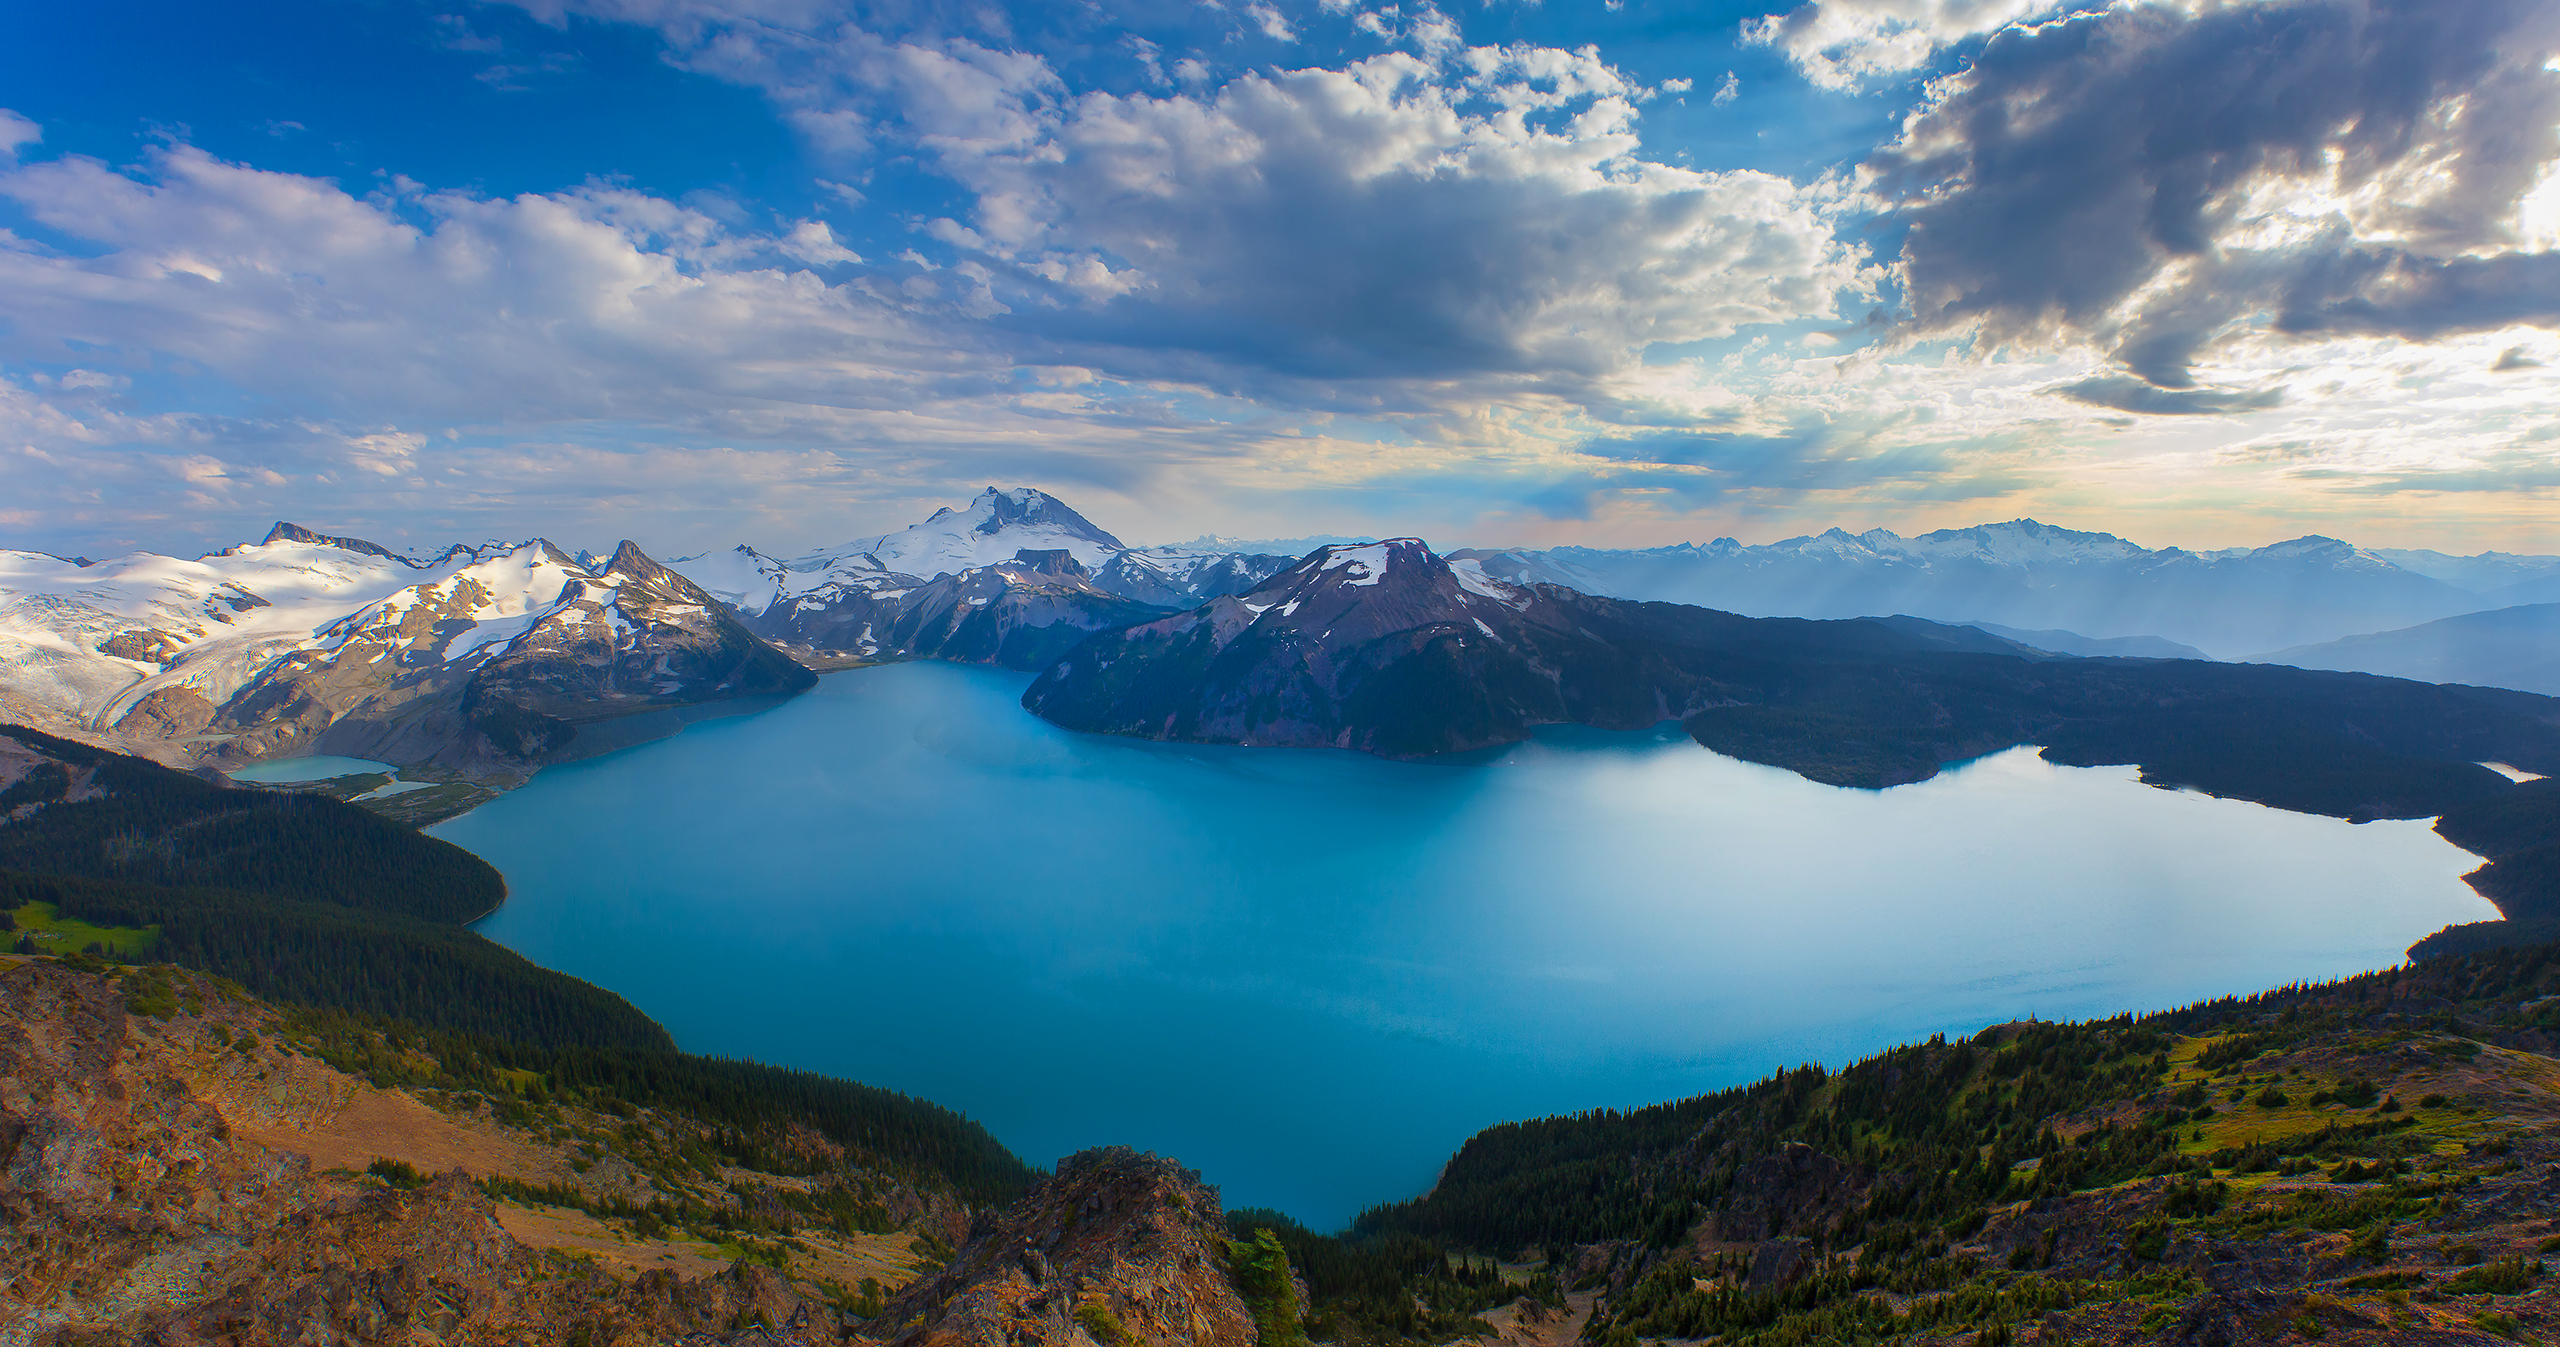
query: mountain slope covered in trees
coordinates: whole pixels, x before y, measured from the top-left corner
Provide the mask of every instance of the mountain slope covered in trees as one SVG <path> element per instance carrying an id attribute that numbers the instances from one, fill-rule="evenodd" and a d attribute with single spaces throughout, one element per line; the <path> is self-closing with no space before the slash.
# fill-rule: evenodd
<path id="1" fill-rule="evenodd" d="M 1829 622 L 1749 618 L 1699 608 L 1598 598 L 1553 585 L 1508 585 L 1410 540 L 1321 550 L 1258 589 L 1161 620 L 1094 636 L 1050 666 L 1023 696 L 1026 707 L 1067 728 L 1197 742 L 1347 747 L 1406 757 L 1514 742 L 1539 723 L 1575 722 L 1625 730 L 1676 718 L 1705 747 L 1837 785 L 1879 787 L 1930 778 L 1943 764 L 2030 742 L 2069 765 L 2141 764 L 2147 780 L 2347 818 L 2422 817 L 2510 791 L 2514 783 L 2479 762 L 2495 759 L 2538 772 L 2560 771 L 2560 700 L 2486 689 L 2448 688 L 2359 675 L 2197 661 L 2055 657 L 1975 630 L 1901 618 Z"/>

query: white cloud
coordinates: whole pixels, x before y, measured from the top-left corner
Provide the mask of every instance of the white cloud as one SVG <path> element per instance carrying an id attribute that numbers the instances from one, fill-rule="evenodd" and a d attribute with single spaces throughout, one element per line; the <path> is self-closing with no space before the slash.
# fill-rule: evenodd
<path id="1" fill-rule="evenodd" d="M 1262 3 L 1254 3 L 1247 6 L 1247 12 L 1264 34 L 1277 41 L 1293 43 L 1297 40 L 1297 34 L 1286 18 L 1270 5 Z"/>
<path id="2" fill-rule="evenodd" d="M 1875 78 L 1905 74 L 1924 68 L 1942 47 L 2061 9 L 2065 0 L 1810 0 L 1794 9 L 1744 23 L 1743 39 L 1747 44 L 1773 46 L 1784 52 L 1809 81 L 1822 88 L 1846 91 Z"/>
<path id="3" fill-rule="evenodd" d="M 1395 51 L 1335 66 L 1226 75 L 1187 57 L 1136 93 L 1086 93 L 1005 40 L 863 32 L 816 0 L 626 1 L 605 15 L 661 25 L 684 63 L 759 87 L 846 183 L 896 155 L 958 184 L 958 202 L 866 261 L 821 220 L 770 223 L 608 187 L 495 199 L 395 182 L 371 198 L 173 146 L 125 170 L 78 158 L 0 169 L 0 190 L 66 248 L 0 237 L 0 473 L 13 489 L 0 523 L 231 540 L 281 514 L 362 533 L 369 518 L 470 537 L 552 530 L 579 544 L 638 530 L 657 548 L 841 541 L 993 480 L 1049 485 L 1128 532 L 1316 528 L 1569 528 L 1650 518 L 1655 540 L 1852 518 L 1909 527 L 2031 512 L 2110 527 L 2200 501 L 2331 524 L 2386 489 L 2460 500 L 2445 516 L 2547 529 L 2560 346 L 2528 325 L 2416 344 L 2351 330 L 2241 331 L 2195 353 L 2196 415 L 2130 418 L 2055 391 L 2116 376 L 2092 324 L 2051 323 L 1989 360 L 1989 343 L 1824 356 L 1859 343 L 1808 329 L 1877 281 L 1853 240 L 1862 199 L 1844 181 L 1691 171 L 1648 159 L 1637 111 L 1649 94 L 1590 50 L 1469 46 L 1433 7 L 1365 14 Z M 2296 196 L 2280 174 L 2230 198 L 2225 249 L 2291 247 L 2335 224 L 2452 254 L 2550 234 L 2549 173 L 2496 188 L 2508 233 L 2450 237 L 2465 178 L 2383 166 Z M 1919 30 L 1930 50 L 2006 10 L 1864 4 L 1881 46 L 1807 46 L 1844 80 L 1892 70 L 1889 38 Z M 1648 362 L 1649 346 L 1738 337 L 1717 357 Z M 1950 119 L 1921 116 L 1896 148 L 1920 158 Z M 167 405 L 264 407 L 232 416 L 162 412 Z M 1933 85 L 1951 110 L 1968 81 Z"/>
<path id="4" fill-rule="evenodd" d="M 1123 371 L 1162 376 L 1184 367 L 1274 396 L 1316 396 L 1348 379 L 1374 396 L 1398 380 L 1572 384 L 1632 364 L 1649 343 L 1721 337 L 1746 326 L 1825 316 L 1863 280 L 1855 257 L 1836 241 L 1824 198 L 1767 173 L 1699 173 L 1641 159 L 1632 85 L 1593 54 L 1538 48 L 1470 48 L 1446 65 L 1395 53 L 1343 67 L 1244 75 L 1208 96 L 1087 95 L 1041 111 L 1039 135 L 998 144 L 975 142 L 940 163 L 976 195 L 975 232 L 990 259 L 1028 269 L 1090 257 L 1145 277 L 1117 303 L 1050 314 L 1019 303 L 1007 324 L 1076 347 L 1117 346 Z"/>
<path id="5" fill-rule="evenodd" d="M 41 142 L 43 132 L 37 123 L 7 108 L 0 108 L 0 165 L 13 160 L 21 147 Z"/>
<path id="6" fill-rule="evenodd" d="M 1410 50 L 1327 67 L 1251 72 L 1215 85 L 1195 62 L 1176 66 L 1184 93 L 1076 93 L 1042 60 L 951 36 L 895 38 L 824 23 L 794 32 L 700 8 L 665 27 L 691 66 L 762 87 L 789 116 L 860 116 L 874 138 L 894 136 L 972 194 L 967 216 L 929 221 L 926 233 L 982 262 L 983 308 L 1010 339 L 1130 378 L 1198 383 L 1282 402 L 1408 409 L 1459 405 L 1492 392 L 1561 397 L 1634 362 L 1649 343 L 1721 337 L 1741 327 L 1831 315 L 1839 295 L 1867 285 L 1854 253 L 1833 238 L 1832 194 L 1759 172 L 1699 173 L 1644 158 L 1635 107 L 1651 95 L 1588 49 L 1466 47 L 1446 14 L 1431 5 L 1361 15 Z"/>
<path id="7" fill-rule="evenodd" d="M 799 263 L 843 263 L 853 256 L 815 222 L 775 239 L 734 234 L 704 214 L 641 194 L 607 189 L 499 200 L 440 193 L 364 202 L 321 180 L 245 168 L 182 145 L 159 153 L 139 178 L 75 157 L 0 173 L 0 190 L 34 218 L 86 244 L 81 254 L 58 254 L 21 241 L 0 246 L 0 304 L 16 318 L 3 341 L 21 360 L 59 360 L 72 351 L 101 347 L 133 360 L 179 358 L 268 396 L 361 418 L 556 419 L 640 414 L 682 418 L 761 398 L 856 406 L 911 401 L 945 379 L 987 377 L 954 334 L 925 324 L 935 297 L 883 299 L 855 286 L 818 283 Z"/>

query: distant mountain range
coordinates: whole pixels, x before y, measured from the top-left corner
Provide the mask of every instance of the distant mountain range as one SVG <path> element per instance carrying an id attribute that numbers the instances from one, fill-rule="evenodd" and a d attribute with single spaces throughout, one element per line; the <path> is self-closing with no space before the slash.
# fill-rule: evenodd
<path id="1" fill-rule="evenodd" d="M 2560 558 L 2490 553 L 2462 559 L 2431 552 L 2378 552 L 2317 535 L 2257 548 L 2200 552 L 2144 548 L 2119 537 L 2019 520 L 1905 537 L 1881 529 L 1853 535 L 1840 529 L 1753 547 L 1730 540 L 1640 550 L 1556 549 L 1458 551 L 1499 579 L 1562 584 L 1592 594 L 1690 604 L 1749 615 L 1837 618 L 1899 613 L 1955 623 L 1980 622 L 2027 630 L 2059 630 L 2088 638 L 2155 637 L 2227 658 L 2400 627 L 2469 612 L 2560 598 Z"/>
<path id="2" fill-rule="evenodd" d="M 542 540 L 456 545 L 429 557 L 281 522 L 261 541 L 190 561 L 144 553 L 99 561 L 0 551 L 0 719 L 196 766 L 332 751 L 503 784 L 551 762 L 661 734 L 725 702 L 796 692 L 816 670 L 878 660 L 941 658 L 1047 670 L 1089 639 L 1128 629 L 1213 633 L 1221 649 L 1234 638 L 1245 595 L 1265 635 L 1363 562 L 1377 548 L 1381 575 L 1419 542 L 1323 544 L 1303 558 L 1205 536 L 1186 546 L 1132 547 L 1043 491 L 992 488 L 909 528 L 787 558 L 747 546 L 659 563 L 627 541 L 610 558 L 568 554 Z M 2120 538 L 2021 521 L 1920 535 L 1826 533 L 1750 548 L 1733 541 L 1638 550 L 1475 550 L 1432 559 L 1434 583 L 1467 607 L 1462 661 L 1479 681 L 1481 724 L 1393 725 L 1354 706 L 1320 738 L 1403 752 L 1504 740 L 1516 726 L 1559 718 L 1630 724 L 1694 713 L 1702 684 L 1657 678 L 1642 707 L 1565 670 L 1658 663 L 1635 607 L 1583 601 L 1660 600 L 1747 616 L 1910 618 L 1873 627 L 1902 640 L 2026 660 L 2073 656 L 2176 660 L 2274 650 L 2256 659 L 2492 686 L 2549 688 L 2551 617 L 2530 606 L 2500 616 L 2477 609 L 2560 587 L 2560 557 L 2368 550 L 2323 537 L 2218 553 L 2146 549 Z M 1618 625 L 1595 645 L 1566 629 L 1605 610 Z M 1382 621 L 1381 593 L 1367 592 L 1358 622 Z M 1918 758 L 1876 776 L 1908 780 Z"/>
<path id="3" fill-rule="evenodd" d="M 717 703 L 794 693 L 814 684 L 812 669 L 880 659 L 943 658 L 1036 668 L 1095 630 L 1144 621 L 1256 585 L 1291 562 L 1287 556 L 1126 545 L 1044 492 L 988 489 L 963 509 L 945 509 L 912 528 L 781 560 L 747 547 L 661 565 L 627 540 L 610 558 L 569 554 L 545 541 L 457 545 L 427 557 L 280 522 L 261 541 L 190 561 L 147 553 L 100 561 L 0 551 L 0 720 L 142 752 L 172 765 L 236 766 L 263 758 L 331 753 L 385 760 L 432 775 L 505 784 L 549 763 L 663 734 Z"/>
<path id="4" fill-rule="evenodd" d="M 2308 668 L 2355 670 L 2428 682 L 2473 684 L 2560 695 L 2560 602 L 2529 604 L 2461 615 L 2398 630 L 2361 635 L 2252 656 L 2251 661 Z"/>

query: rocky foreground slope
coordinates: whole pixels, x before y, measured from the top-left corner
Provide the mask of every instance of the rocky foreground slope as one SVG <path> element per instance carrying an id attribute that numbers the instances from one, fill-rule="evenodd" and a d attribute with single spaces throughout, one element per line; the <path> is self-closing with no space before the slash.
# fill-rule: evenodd
<path id="1" fill-rule="evenodd" d="M 78 958 L 0 959 L 0 1249 L 0 1342 L 15 1344 L 407 1343 L 832 1344 L 854 1340 L 977 1347 L 1256 1347 L 1256 1310 L 1242 1297 L 1216 1192 L 1176 1165 L 1120 1149 L 1075 1156 L 1010 1209 L 978 1209 L 909 1166 L 874 1164 L 783 1109 L 746 1121 L 636 1105 L 552 1072 L 494 1068 L 454 1041 L 260 1004 L 226 983 L 164 967 L 119 969 Z M 1294 1325 L 1300 1306 L 1282 1263 L 1262 1311 Z"/>
<path id="2" fill-rule="evenodd" d="M 262 1038 L 274 1022 L 194 980 L 125 986 L 38 959 L 0 973 L 0 1216 L 12 1238 L 0 1243 L 0 1339 L 14 1343 L 543 1342 L 837 1342 L 841 1313 L 771 1269 L 736 1266 L 687 1279 L 665 1270 L 636 1271 L 649 1252 L 615 1248 L 626 1277 L 562 1232 L 517 1216 L 517 1230 L 467 1171 L 540 1164 L 543 1157 L 502 1131 L 454 1123 L 405 1096 L 389 1101 Z M 440 1152 L 454 1167 L 424 1182 L 402 1153 Z M 379 1155 L 392 1183 L 362 1172 Z"/>
<path id="3" fill-rule="evenodd" d="M 2468 956 L 2133 1020 L 2010 1024 L 1641 1110 L 1603 1110 L 1491 1128 L 1466 1143 L 1427 1196 L 1366 1213 L 1347 1239 L 1310 1234 L 1274 1213 L 1225 1214 L 1214 1191 L 1174 1163 L 1115 1149 L 1073 1157 L 1016 1202 L 969 1211 L 943 1193 L 861 1165 L 780 1117 L 753 1139 L 661 1107 L 631 1108 L 554 1073 L 492 1071 L 397 1030 L 280 1011 L 169 968 L 96 972 L 42 958 L 0 972 L 0 1337 L 12 1343 L 868 1343 L 910 1347 L 1262 1347 L 1474 1341 L 1497 1347 L 1814 1344 L 2493 1344 L 2560 1337 L 2560 946 Z M 453 1088 L 379 1084 L 405 1071 Z"/>

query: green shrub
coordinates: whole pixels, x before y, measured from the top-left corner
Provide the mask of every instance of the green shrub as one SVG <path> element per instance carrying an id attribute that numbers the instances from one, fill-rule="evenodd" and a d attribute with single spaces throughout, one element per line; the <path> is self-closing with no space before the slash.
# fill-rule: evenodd
<path id="1" fill-rule="evenodd" d="M 2509 1295 L 2518 1293 L 2538 1280 L 2542 1270 L 2538 1262 L 2521 1256 L 2511 1256 L 2469 1268 L 2442 1283 L 2440 1290 L 2451 1295 L 2488 1294 Z"/>
<path id="2" fill-rule="evenodd" d="M 1231 1242 L 1228 1251 L 1229 1274 L 1237 1290 L 1256 1321 L 1258 1347 L 1304 1347 L 1305 1337 L 1295 1311 L 1288 1255 L 1276 1232 L 1267 1227 L 1258 1229 L 1252 1239 Z"/>
<path id="3" fill-rule="evenodd" d="M 2126 1246 L 2128 1254 L 2136 1260 L 2146 1262 L 2158 1261 L 2166 1251 L 2171 1230 L 2165 1221 L 2154 1219 L 2139 1223 L 2129 1231 Z"/>
<path id="4" fill-rule="evenodd" d="M 1083 1301 L 1076 1307 L 1075 1316 L 1077 1322 L 1098 1342 L 1107 1347 L 1137 1347 L 1136 1339 L 1130 1334 L 1103 1300 L 1097 1298 Z"/>
<path id="5" fill-rule="evenodd" d="M 424 1187 L 431 1179 L 408 1162 L 390 1158 L 377 1158 L 367 1169 L 367 1173 L 381 1179 L 390 1187 L 403 1190 L 413 1190 Z"/>
<path id="6" fill-rule="evenodd" d="M 2209 1183 L 2186 1179 L 2172 1182 L 2164 1192 L 2162 1207 L 2164 1214 L 2174 1218 L 2186 1218 L 2213 1214 L 2222 1210 L 2228 1201 L 2229 1189 L 2228 1184 L 2218 1181 Z"/>
<path id="7" fill-rule="evenodd" d="M 2350 1255 L 2364 1258 L 2377 1264 L 2388 1258 L 2390 1222 L 2378 1221 L 2357 1236 L 2350 1244 L 2347 1251 Z"/>
<path id="8" fill-rule="evenodd" d="M 2274 1109 L 2286 1107 L 2291 1103 L 2290 1099 L 2280 1088 L 2271 1084 L 2259 1093 L 2253 1101 L 2257 1107 L 2264 1109 Z"/>

